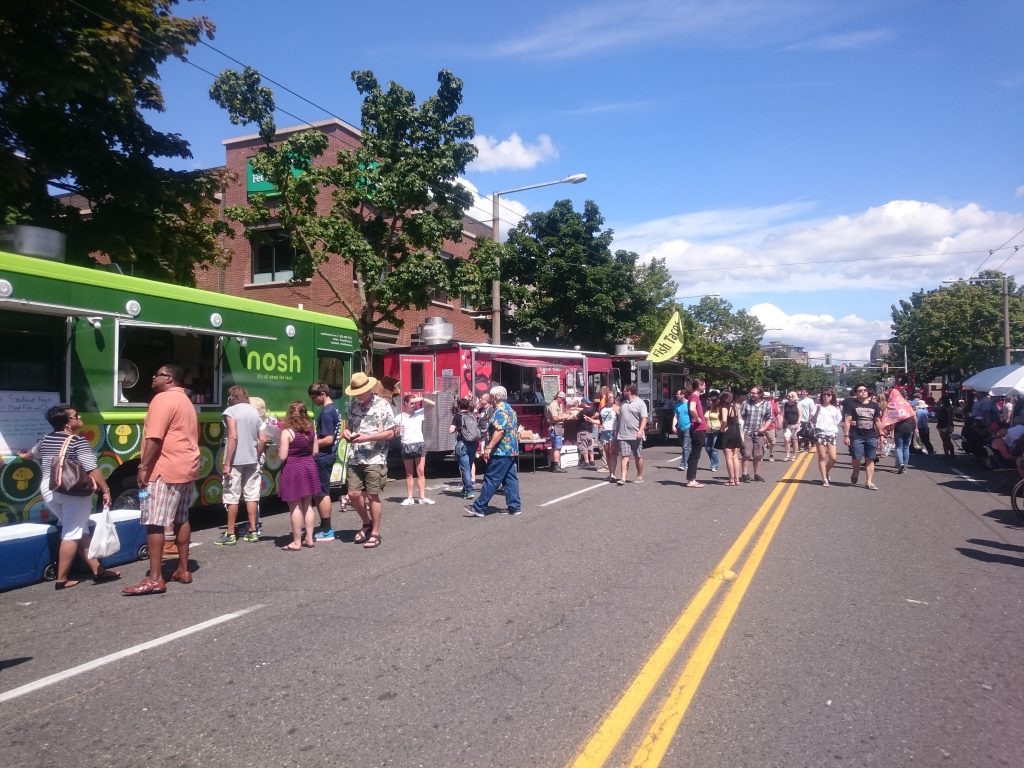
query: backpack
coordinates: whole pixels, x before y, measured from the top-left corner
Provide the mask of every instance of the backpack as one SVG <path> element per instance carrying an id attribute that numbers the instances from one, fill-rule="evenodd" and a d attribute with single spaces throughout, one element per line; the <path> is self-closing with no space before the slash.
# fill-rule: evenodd
<path id="1" fill-rule="evenodd" d="M 471 443 L 476 443 L 481 439 L 482 433 L 478 421 L 472 414 L 462 413 L 460 421 L 461 425 L 459 431 L 459 435 L 464 442 Z"/>

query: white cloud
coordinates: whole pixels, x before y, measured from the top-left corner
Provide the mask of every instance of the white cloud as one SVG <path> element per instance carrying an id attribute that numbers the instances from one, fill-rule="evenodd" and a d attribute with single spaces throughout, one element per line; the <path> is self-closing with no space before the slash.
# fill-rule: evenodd
<path id="1" fill-rule="evenodd" d="M 766 340 L 781 340 L 804 347 L 812 359 L 812 364 L 823 364 L 826 355 L 832 355 L 833 365 L 847 362 L 864 363 L 873 340 L 888 339 L 891 334 L 889 322 L 884 320 L 869 320 L 852 313 L 839 318 L 829 314 L 789 313 L 772 303 L 758 303 L 749 308 L 749 312 L 758 318 L 766 328 L 777 329 L 766 333 Z"/>
<path id="2" fill-rule="evenodd" d="M 853 50 L 887 40 L 893 37 L 892 31 L 887 29 L 870 29 L 823 36 L 805 42 L 789 45 L 784 49 L 794 51 L 803 50 L 827 52 Z"/>
<path id="3" fill-rule="evenodd" d="M 758 209 L 732 209 L 682 215 L 617 229 L 614 247 L 638 252 L 641 256 L 664 258 L 675 279 L 691 293 L 754 294 L 767 290 L 807 292 L 844 288 L 895 288 L 936 284 L 952 275 L 968 276 L 990 251 L 1024 227 L 1024 215 L 983 210 L 974 203 L 955 209 L 918 201 L 892 201 L 857 214 L 821 219 L 792 220 L 797 213 L 811 211 L 808 204 L 782 205 Z M 1013 252 L 1011 246 L 993 255 L 984 267 L 995 268 Z M 1008 271 L 1023 265 L 1013 261 L 1007 265 Z"/>
<path id="4" fill-rule="evenodd" d="M 832 4 L 799 0 L 617 0 L 613 2 L 588 3 L 543 20 L 527 34 L 498 43 L 489 49 L 489 56 L 541 59 L 563 59 L 584 56 L 604 51 L 663 41 L 676 45 L 713 44 L 734 47 L 761 46 L 809 34 L 822 26 L 837 22 L 837 8 Z"/>
<path id="5" fill-rule="evenodd" d="M 517 224 L 530 211 L 527 207 L 513 198 L 506 196 L 500 196 L 499 201 L 500 240 L 504 240 L 509 230 Z M 491 196 L 481 196 L 477 186 L 462 177 L 459 182 L 472 193 L 474 200 L 474 206 L 467 211 L 467 215 L 478 221 L 491 225 L 493 218 L 493 209 Z"/>
<path id="6" fill-rule="evenodd" d="M 1015 190 L 1015 197 L 1020 198 L 1020 197 L 1024 197 L 1024 185 L 1020 185 L 1022 186 L 1018 186 Z"/>
<path id="7" fill-rule="evenodd" d="M 1024 272 L 1024 249 L 1018 257 L 1013 245 L 1024 245 L 1024 214 L 985 210 L 973 203 L 954 208 L 919 201 L 896 200 L 849 215 L 812 218 L 813 204 L 796 203 L 753 209 L 728 209 L 678 215 L 616 229 L 614 248 L 638 252 L 643 259 L 663 258 L 682 295 L 718 294 L 738 307 L 766 302 L 766 294 L 788 300 L 772 299 L 779 317 L 763 316 L 765 327 L 784 328 L 784 341 L 831 347 L 826 352 L 864 360 L 873 340 L 889 337 L 889 305 L 917 290 L 937 288 L 944 279 L 967 277 L 980 268 L 1002 269 L 1020 279 Z M 835 318 L 822 309 L 844 316 Z M 1008 246 L 990 254 L 1004 243 Z"/>
<path id="8" fill-rule="evenodd" d="M 544 162 L 558 158 L 558 151 L 550 137 L 542 133 L 534 144 L 526 144 L 517 133 L 513 132 L 508 138 L 501 140 L 487 136 L 477 136 L 472 140 L 480 153 L 469 167 L 469 170 L 480 172 L 502 170 L 510 170 L 531 169 Z"/>

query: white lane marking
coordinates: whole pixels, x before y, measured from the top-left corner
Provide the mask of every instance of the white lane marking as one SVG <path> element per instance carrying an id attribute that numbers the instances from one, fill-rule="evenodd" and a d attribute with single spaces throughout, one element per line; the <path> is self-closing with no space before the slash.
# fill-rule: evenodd
<path id="1" fill-rule="evenodd" d="M 972 477 L 962 472 L 958 469 L 952 468 L 954 473 L 963 479 L 969 482 L 976 483 L 983 483 L 984 481 L 980 479 Z"/>
<path id="2" fill-rule="evenodd" d="M 100 667 L 201 631 L 237 618 L 263 607 L 263 603 L 232 613 L 226 614 L 138 645 L 125 649 L 46 677 L 0 694 L 0 703 L 6 702 Z"/>
<path id="3" fill-rule="evenodd" d="M 608 487 L 615 484 L 599 478 L 598 481 L 595 485 L 588 487 L 558 498 L 553 499 L 538 506 L 541 508 L 555 504 L 593 490 Z"/>

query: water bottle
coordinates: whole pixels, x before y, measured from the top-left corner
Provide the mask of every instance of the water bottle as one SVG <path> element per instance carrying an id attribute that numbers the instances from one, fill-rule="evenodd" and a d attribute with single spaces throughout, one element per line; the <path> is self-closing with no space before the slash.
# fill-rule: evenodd
<path id="1" fill-rule="evenodd" d="M 146 488 L 139 488 L 138 498 L 140 514 L 145 514 L 149 508 L 149 498 L 150 494 Z"/>

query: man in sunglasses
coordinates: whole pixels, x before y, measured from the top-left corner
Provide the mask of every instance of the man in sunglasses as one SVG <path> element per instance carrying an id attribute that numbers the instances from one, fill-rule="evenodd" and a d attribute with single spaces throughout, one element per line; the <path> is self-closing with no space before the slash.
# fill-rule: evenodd
<path id="1" fill-rule="evenodd" d="M 749 397 L 741 406 L 740 413 L 744 431 L 742 453 L 742 472 L 740 480 L 744 482 L 756 481 L 765 482 L 759 471 L 764 451 L 765 435 L 772 422 L 772 414 L 770 402 L 762 399 L 762 390 L 756 386 L 749 389 Z M 752 464 L 753 476 L 747 470 Z"/>
<path id="2" fill-rule="evenodd" d="M 846 406 L 844 422 L 844 443 L 849 447 L 852 463 L 851 484 L 857 485 L 861 464 L 864 463 L 866 474 L 866 488 L 873 490 L 879 490 L 873 481 L 875 463 L 877 459 L 877 446 L 881 431 L 881 409 L 872 397 L 872 394 L 865 385 L 858 385 L 854 391 L 856 401 Z"/>

